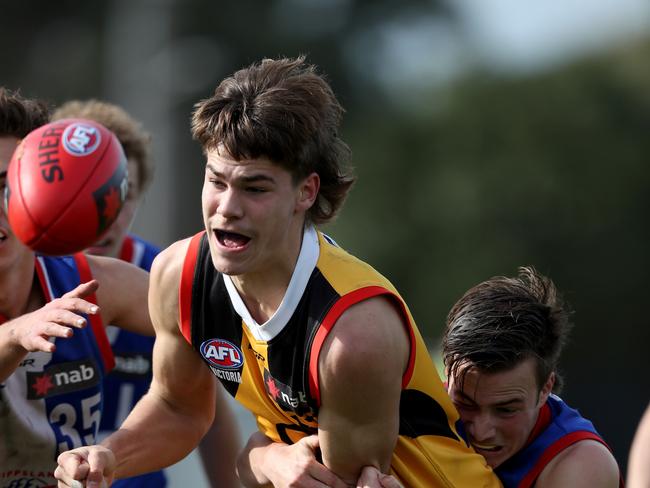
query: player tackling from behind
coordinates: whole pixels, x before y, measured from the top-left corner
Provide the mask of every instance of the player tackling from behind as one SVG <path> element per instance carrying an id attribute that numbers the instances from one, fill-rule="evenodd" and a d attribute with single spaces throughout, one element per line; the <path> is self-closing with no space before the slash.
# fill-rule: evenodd
<path id="1" fill-rule="evenodd" d="M 287 443 L 286 457 L 303 448 L 300 441 L 313 434 L 320 448 L 323 465 L 314 461 L 310 473 L 311 483 L 337 487 L 355 485 L 366 465 L 394 474 L 405 486 L 500 486 L 484 459 L 468 448 L 455 429 L 458 415 L 443 386 L 405 303 L 391 284 L 373 268 L 336 246 L 316 228 L 334 218 L 354 181 L 345 166 L 350 152 L 338 134 L 342 109 L 324 78 L 302 59 L 263 60 L 225 79 L 210 98 L 197 103 L 192 122 L 193 134 L 205 150 L 206 163 L 202 199 L 205 232 L 173 244 L 156 258 L 151 274 L 150 310 L 157 336 L 154 352 L 154 376 L 151 388 L 117 432 L 98 445 L 61 454 L 56 474 L 61 486 L 74 486 L 76 480 L 86 480 L 88 486 L 169 465 L 186 455 L 199 441 L 212 421 L 215 376 L 231 394 L 256 416 L 260 432 L 271 440 Z M 252 466 L 253 478 L 245 483 L 285 485 Z"/>
<path id="2" fill-rule="evenodd" d="M 560 381 L 557 365 L 569 328 L 568 314 L 551 281 L 530 267 L 523 267 L 515 278 L 498 277 L 492 278 L 470 289 L 454 306 L 448 315 L 446 334 L 443 339 L 443 353 L 449 379 L 449 392 L 460 414 L 468 440 L 496 472 L 505 488 L 618 487 L 620 480 L 619 469 L 613 456 L 592 424 L 550 392 L 559 391 Z M 275 473 L 283 473 L 285 479 L 305 480 L 309 465 L 282 456 L 282 446 L 256 434 L 242 454 L 243 463 L 256 464 Z M 302 461 L 314 458 L 313 447 L 303 443 Z M 388 479 L 382 485 L 388 487 Z"/>
<path id="3" fill-rule="evenodd" d="M 449 380 L 449 393 L 460 414 L 469 441 L 476 450 L 484 456 L 500 478 L 506 488 L 553 488 L 557 487 L 588 488 L 614 488 L 619 486 L 620 476 L 617 464 L 608 447 L 590 422 L 552 393 L 561 387 L 557 364 L 569 330 L 568 313 L 552 281 L 530 267 L 522 267 L 518 277 L 495 277 L 473 287 L 456 303 L 448 315 L 446 332 L 443 338 L 443 357 Z"/>

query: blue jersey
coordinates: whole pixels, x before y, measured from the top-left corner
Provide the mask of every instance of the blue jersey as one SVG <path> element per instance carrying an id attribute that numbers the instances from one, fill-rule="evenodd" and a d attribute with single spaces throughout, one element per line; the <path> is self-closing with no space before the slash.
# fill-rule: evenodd
<path id="1" fill-rule="evenodd" d="M 53 474 L 58 454 L 69 449 L 96 443 L 102 407 L 103 391 L 103 378 L 113 365 L 113 356 L 99 315 L 87 316 L 89 326 L 75 330 L 73 336 L 65 339 L 52 339 L 56 347 L 55 353 L 30 352 L 0 387 L 0 486 L 57 486 Z M 92 278 L 85 256 L 78 254 L 70 257 L 53 257 L 37 256 L 35 266 L 38 282 L 48 303 Z M 94 295 L 85 299 L 96 302 Z"/>
<path id="2" fill-rule="evenodd" d="M 152 353 L 154 338 L 133 333 L 109 325 L 107 332 L 115 358 L 115 367 L 104 381 L 105 396 L 104 405 L 100 427 L 102 438 L 118 429 L 138 401 L 148 390 L 152 377 Z M 127 236 L 120 251 L 120 259 L 131 263 L 149 272 L 154 258 L 159 252 L 159 248 L 135 236 Z M 131 478 L 115 481 L 112 486 L 120 488 L 158 488 L 166 485 L 166 480 L 162 471 Z"/>
<path id="3" fill-rule="evenodd" d="M 566 448 L 582 440 L 595 440 L 607 446 L 590 421 L 582 417 L 577 410 L 571 408 L 558 397 L 554 395 L 550 395 L 545 405 L 541 408 L 539 417 L 526 446 L 500 466 L 495 471 L 501 480 L 505 488 L 525 488 L 532 487 L 540 474 L 549 463 L 553 459 Z"/>

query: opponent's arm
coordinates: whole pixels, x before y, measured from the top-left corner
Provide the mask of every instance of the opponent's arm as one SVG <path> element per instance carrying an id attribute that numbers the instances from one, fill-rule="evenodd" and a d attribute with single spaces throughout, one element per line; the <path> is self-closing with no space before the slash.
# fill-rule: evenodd
<path id="1" fill-rule="evenodd" d="M 236 473 L 236 464 L 237 456 L 241 449 L 240 436 L 236 418 L 233 411 L 228 402 L 225 390 L 220 383 L 216 381 L 216 401 L 215 416 L 211 426 L 199 444 L 199 453 L 206 476 L 212 488 L 234 488 L 240 486 Z"/>
<path id="2" fill-rule="evenodd" d="M 619 472 L 617 464 L 612 454 L 602 443 L 592 440 L 583 440 L 569 447 L 550 462 L 542 472 L 535 483 L 535 488 L 617 488 L 619 484 Z"/>
<path id="3" fill-rule="evenodd" d="M 73 480 L 88 480 L 88 486 L 98 486 L 103 481 L 110 483 L 114 477 L 120 478 L 156 470 L 171 465 L 186 456 L 199 442 L 209 427 L 213 419 L 215 404 L 215 387 L 213 375 L 181 335 L 178 325 L 178 289 L 183 261 L 188 241 L 181 241 L 162 252 L 155 260 L 152 268 L 149 301 L 150 314 L 156 333 L 156 340 L 153 353 L 153 378 L 150 390 L 138 403 L 118 431 L 111 435 L 99 446 L 80 448 L 61 454 L 58 459 L 59 465 L 55 474 L 61 486 L 73 486 Z"/>
<path id="4" fill-rule="evenodd" d="M 650 404 L 646 410 L 637 428 L 629 455 L 628 470 L 627 488 L 650 488 Z"/>
<path id="5" fill-rule="evenodd" d="M 28 353 L 33 351 L 54 352 L 56 346 L 48 340 L 53 337 L 68 338 L 74 334 L 74 328 L 82 328 L 86 326 L 86 321 L 79 313 L 92 314 L 97 313 L 98 309 L 95 305 L 83 299 L 97 290 L 97 282 L 93 280 L 87 283 L 83 283 L 61 297 L 53 300 L 36 310 L 6 322 L 0 326 L 0 382 L 6 380 L 15 370 Z"/>
<path id="6" fill-rule="evenodd" d="M 384 473 L 388 472 L 399 429 L 399 408 L 403 374 L 407 367 L 410 351 L 410 345 L 406 327 L 394 303 L 385 297 L 375 297 L 356 304 L 342 314 L 325 340 L 318 360 L 321 403 L 319 411 L 319 430 L 318 435 L 324 464 L 349 484 L 355 484 L 364 466 L 374 466 Z"/>
<path id="7" fill-rule="evenodd" d="M 149 273 L 130 263 L 117 259 L 108 257 L 88 255 L 86 256 L 92 275 L 99 283 L 99 288 L 96 293 L 97 300 L 104 325 L 115 325 L 126 330 L 148 336 L 154 335 L 154 331 L 147 306 L 149 281 L 150 277 Z"/>

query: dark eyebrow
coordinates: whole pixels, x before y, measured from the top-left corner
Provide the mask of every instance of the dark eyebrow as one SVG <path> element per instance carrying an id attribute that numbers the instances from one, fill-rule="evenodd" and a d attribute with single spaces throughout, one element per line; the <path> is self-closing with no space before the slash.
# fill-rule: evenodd
<path id="1" fill-rule="evenodd" d="M 466 394 L 461 390 L 455 390 L 455 394 L 456 393 L 465 401 L 472 402 L 470 403 L 475 403 L 473 399 Z"/>
<path id="2" fill-rule="evenodd" d="M 275 184 L 275 179 L 265 174 L 254 174 L 248 176 L 242 177 L 241 180 L 245 183 L 251 183 L 267 181 Z M 224 175 L 213 167 L 208 163 L 206 166 L 213 175 L 217 177 L 223 177 Z"/>
<path id="3" fill-rule="evenodd" d="M 493 406 L 502 407 L 515 404 L 519 404 L 523 403 L 523 400 L 518 398 L 514 399 L 512 399 L 497 403 Z"/>
<path id="4" fill-rule="evenodd" d="M 497 407 L 502 407 L 507 406 L 513 404 L 519 404 L 523 403 L 523 400 L 519 398 L 515 398 L 507 400 L 491 405 Z M 470 403 L 475 404 L 475 401 L 461 390 L 457 390 L 456 393 L 465 401 L 472 402 Z"/>

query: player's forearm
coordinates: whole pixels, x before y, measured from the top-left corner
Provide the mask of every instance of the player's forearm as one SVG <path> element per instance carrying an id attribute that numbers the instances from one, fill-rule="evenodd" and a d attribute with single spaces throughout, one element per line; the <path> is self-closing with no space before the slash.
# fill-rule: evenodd
<path id="1" fill-rule="evenodd" d="M 208 428 L 211 419 L 200 415 L 192 416 L 175 409 L 150 390 L 138 403 L 117 432 L 105 439 L 102 444 L 114 453 L 116 460 L 116 478 L 128 477 L 153 471 L 167 467 L 181 460 L 194 449 Z"/>
<path id="2" fill-rule="evenodd" d="M 236 472 L 237 457 L 241 449 L 240 435 L 236 417 L 225 397 L 225 393 L 221 387 L 217 392 L 216 399 L 215 417 L 210 428 L 201 441 L 199 446 L 199 450 L 204 470 L 210 484 L 214 488 L 234 488 L 240 486 Z"/>
<path id="3" fill-rule="evenodd" d="M 374 466 L 385 474 L 389 471 L 391 459 L 398 433 L 388 425 L 357 425 L 342 426 L 333 430 L 319 430 L 319 438 L 324 465 L 348 484 L 355 486 L 362 470 L 366 466 Z"/>
<path id="4" fill-rule="evenodd" d="M 241 483 L 248 488 L 253 488 L 272 487 L 269 477 L 265 474 L 265 454 L 274 442 L 259 432 L 255 432 L 250 438 L 237 460 L 237 474 Z"/>

